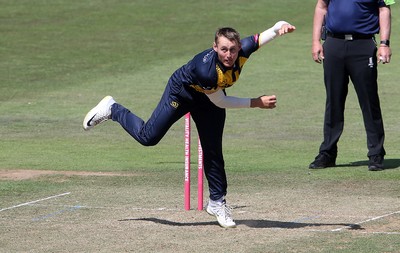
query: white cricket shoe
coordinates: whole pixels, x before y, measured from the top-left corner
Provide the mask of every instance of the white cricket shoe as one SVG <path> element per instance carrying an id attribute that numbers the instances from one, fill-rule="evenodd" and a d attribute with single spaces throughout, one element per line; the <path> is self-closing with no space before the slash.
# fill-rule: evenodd
<path id="1" fill-rule="evenodd" d="M 216 217 L 218 222 L 221 227 L 228 228 L 232 228 L 236 227 L 236 223 L 233 220 L 231 216 L 231 207 L 227 205 L 225 200 L 219 201 L 215 201 L 209 200 L 209 201 L 208 205 L 206 209 L 207 213 Z"/>
<path id="2" fill-rule="evenodd" d="M 87 113 L 85 117 L 83 122 L 83 126 L 84 130 L 88 130 L 99 124 L 108 120 L 111 118 L 111 106 L 115 103 L 116 103 L 114 99 L 110 96 L 106 96 L 92 109 Z"/>

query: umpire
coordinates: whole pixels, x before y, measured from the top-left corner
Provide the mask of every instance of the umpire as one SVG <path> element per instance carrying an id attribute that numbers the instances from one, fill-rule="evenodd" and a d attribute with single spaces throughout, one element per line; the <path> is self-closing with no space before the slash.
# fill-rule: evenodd
<path id="1" fill-rule="evenodd" d="M 371 171 L 383 170 L 383 163 L 385 154 L 384 143 L 384 129 L 378 93 L 377 75 L 377 63 L 389 63 L 391 55 L 390 43 L 391 21 L 391 13 L 390 6 L 395 1 L 389 0 L 318 0 L 315 9 L 313 25 L 312 57 L 315 62 L 319 63 L 323 62 L 325 89 L 326 87 L 326 103 L 323 134 L 324 139 L 319 149 L 319 153 L 309 167 L 311 169 L 318 169 L 335 166 L 338 151 L 337 144 L 342 133 L 344 125 L 344 115 L 345 103 L 348 92 L 349 79 L 353 83 L 362 112 L 367 138 L 368 155 L 369 159 L 368 168 Z M 378 44 L 374 36 L 379 33 L 380 39 Z M 323 35 L 325 42 L 321 44 L 321 30 Z"/>

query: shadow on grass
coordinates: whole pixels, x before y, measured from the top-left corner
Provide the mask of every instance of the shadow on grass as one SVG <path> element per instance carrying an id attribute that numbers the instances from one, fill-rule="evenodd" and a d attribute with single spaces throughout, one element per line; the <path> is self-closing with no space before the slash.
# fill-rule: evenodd
<path id="1" fill-rule="evenodd" d="M 266 220 L 235 220 L 237 225 L 244 225 L 251 228 L 274 228 L 291 229 L 295 229 L 309 227 L 333 226 L 335 227 L 340 226 L 347 227 L 352 230 L 364 230 L 361 226 L 357 224 L 337 223 L 306 223 L 290 222 L 286 222 Z M 215 221 L 211 222 L 178 222 L 161 219 L 155 218 L 133 218 L 129 219 L 123 219 L 118 221 L 146 221 L 153 222 L 159 224 L 171 226 L 183 227 L 188 226 L 207 226 L 211 225 L 214 226 L 219 224 Z"/>
<path id="2" fill-rule="evenodd" d="M 386 170 L 391 169 L 395 169 L 400 168 L 400 159 L 385 159 L 384 162 L 384 169 Z M 334 167 L 356 167 L 363 166 L 367 167 L 369 162 L 368 160 L 365 160 L 361 161 L 351 162 L 347 164 L 338 164 Z"/>

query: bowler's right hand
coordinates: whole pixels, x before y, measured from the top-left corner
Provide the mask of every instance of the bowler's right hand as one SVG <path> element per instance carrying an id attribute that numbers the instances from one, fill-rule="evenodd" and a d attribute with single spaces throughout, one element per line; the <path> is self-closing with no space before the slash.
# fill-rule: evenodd
<path id="1" fill-rule="evenodd" d="M 266 95 L 262 95 L 264 96 L 259 96 L 261 97 L 251 99 L 251 107 L 256 107 L 264 109 L 272 109 L 276 107 L 276 104 L 277 100 L 275 95 L 268 96 Z"/>

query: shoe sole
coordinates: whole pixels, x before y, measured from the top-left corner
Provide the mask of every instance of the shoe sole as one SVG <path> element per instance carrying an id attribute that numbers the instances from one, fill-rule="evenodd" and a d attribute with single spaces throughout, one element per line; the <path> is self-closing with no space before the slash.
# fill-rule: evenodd
<path id="1" fill-rule="evenodd" d="M 85 131 L 89 130 L 95 126 L 88 125 L 88 124 L 95 116 L 97 114 L 98 108 L 103 106 L 103 104 L 108 102 L 108 101 L 113 98 L 110 96 L 106 96 L 93 108 L 87 113 L 84 119 L 83 124 L 83 128 Z"/>
<path id="2" fill-rule="evenodd" d="M 367 168 L 369 169 L 367 170 L 372 171 L 380 171 L 384 170 L 384 168 L 376 167 L 377 166 L 372 166 Z"/>
<path id="3" fill-rule="evenodd" d="M 331 167 L 335 167 L 337 165 L 335 164 L 330 164 L 326 166 L 311 166 L 310 164 L 309 169 L 323 169 Z"/>
<path id="4" fill-rule="evenodd" d="M 227 226 L 220 223 L 218 219 L 217 214 L 216 216 L 213 212 L 209 211 L 208 207 L 207 206 L 206 211 L 209 215 L 216 217 L 214 218 L 217 218 L 217 221 L 220 226 L 224 228 L 236 228 L 236 224 L 232 226 Z"/>

